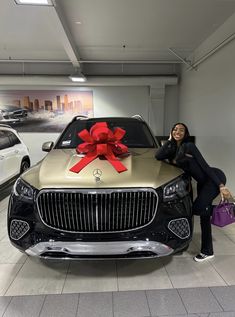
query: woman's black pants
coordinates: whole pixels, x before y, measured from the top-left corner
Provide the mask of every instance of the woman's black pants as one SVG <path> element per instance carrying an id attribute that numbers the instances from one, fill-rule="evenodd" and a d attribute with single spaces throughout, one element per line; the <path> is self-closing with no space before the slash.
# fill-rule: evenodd
<path id="1" fill-rule="evenodd" d="M 211 226 L 212 202 L 218 195 L 220 191 L 218 186 L 209 178 L 205 182 L 201 184 L 197 182 L 197 196 L 193 204 L 193 208 L 194 214 L 200 216 L 201 234 L 201 253 L 208 255 L 212 255 L 213 253 L 212 233 Z M 226 178 L 223 172 L 216 168 L 212 168 L 224 185 L 226 182 Z"/>

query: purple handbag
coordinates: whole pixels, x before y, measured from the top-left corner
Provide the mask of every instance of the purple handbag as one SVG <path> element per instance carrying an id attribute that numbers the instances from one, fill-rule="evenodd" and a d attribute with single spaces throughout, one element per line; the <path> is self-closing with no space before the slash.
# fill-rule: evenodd
<path id="1" fill-rule="evenodd" d="M 212 216 L 211 221 L 212 224 L 221 227 L 223 227 L 230 224 L 235 222 L 235 203 L 226 201 L 221 201 L 218 205 L 214 207 Z"/>

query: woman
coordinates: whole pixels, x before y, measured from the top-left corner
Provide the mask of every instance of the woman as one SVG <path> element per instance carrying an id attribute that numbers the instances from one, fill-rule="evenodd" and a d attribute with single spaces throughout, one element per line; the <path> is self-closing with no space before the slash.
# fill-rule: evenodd
<path id="1" fill-rule="evenodd" d="M 164 145 L 157 150 L 156 157 L 157 160 L 163 160 L 168 159 L 170 163 L 172 163 L 180 167 L 188 174 L 196 180 L 197 184 L 197 196 L 193 204 L 193 213 L 200 216 L 201 232 L 201 253 L 195 256 L 194 260 L 198 262 L 202 262 L 207 259 L 214 258 L 212 239 L 211 224 L 210 219 L 212 211 L 212 203 L 214 199 L 220 193 L 222 201 L 231 197 L 231 193 L 225 186 L 226 178 L 223 172 L 217 168 L 210 167 L 207 163 L 194 143 L 189 141 L 189 132 L 187 126 L 182 123 L 176 123 L 172 128 L 169 139 Z"/>

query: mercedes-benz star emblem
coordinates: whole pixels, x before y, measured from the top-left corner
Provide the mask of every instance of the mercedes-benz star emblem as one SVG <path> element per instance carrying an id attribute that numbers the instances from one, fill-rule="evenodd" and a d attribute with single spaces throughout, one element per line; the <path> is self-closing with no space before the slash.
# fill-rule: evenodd
<path id="1" fill-rule="evenodd" d="M 93 177 L 94 175 L 95 179 L 97 182 L 100 181 L 100 178 L 102 174 L 102 171 L 99 169 L 95 169 L 93 172 Z"/>

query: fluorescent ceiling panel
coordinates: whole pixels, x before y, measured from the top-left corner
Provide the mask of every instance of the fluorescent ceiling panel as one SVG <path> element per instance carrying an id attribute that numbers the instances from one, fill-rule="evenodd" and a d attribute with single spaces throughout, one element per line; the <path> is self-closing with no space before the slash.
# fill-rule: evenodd
<path id="1" fill-rule="evenodd" d="M 25 5 L 44 5 L 51 6 L 53 5 L 51 1 L 52 0 L 15 0 L 16 4 Z"/>
<path id="2" fill-rule="evenodd" d="M 70 80 L 72 80 L 74 82 L 86 82 L 87 79 L 86 78 L 83 74 L 79 75 L 73 75 L 69 76 Z"/>

